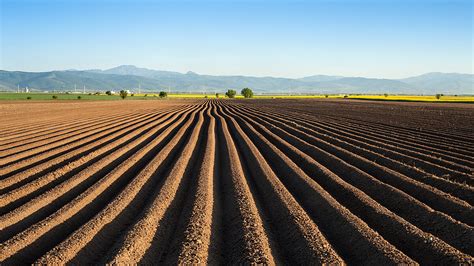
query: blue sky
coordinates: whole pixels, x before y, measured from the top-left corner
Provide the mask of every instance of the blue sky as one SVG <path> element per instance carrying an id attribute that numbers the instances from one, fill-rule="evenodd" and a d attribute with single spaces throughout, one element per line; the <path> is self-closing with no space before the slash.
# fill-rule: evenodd
<path id="1" fill-rule="evenodd" d="M 193 71 L 202 74 L 228 75 L 232 74 L 262 76 L 297 77 L 320 74 L 390 78 L 406 77 L 434 71 L 472 73 L 473 67 L 473 7 L 471 1 L 386 0 L 292 1 L 239 0 L 235 1 L 170 1 L 62 0 L 1 0 L 0 69 L 8 70 L 41 71 L 68 69 L 110 68 L 118 65 L 129 64 L 155 69 L 184 72 Z"/>

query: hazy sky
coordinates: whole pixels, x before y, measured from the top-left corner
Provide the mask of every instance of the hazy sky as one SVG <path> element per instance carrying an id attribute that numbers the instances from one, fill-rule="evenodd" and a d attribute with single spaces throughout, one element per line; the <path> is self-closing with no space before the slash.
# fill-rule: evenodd
<path id="1" fill-rule="evenodd" d="M 185 72 L 190 70 L 203 74 L 236 74 L 261 76 L 299 77 L 317 74 L 395 78 L 411 76 L 433 71 L 473 73 L 473 7 L 471 1 L 384 0 L 358 1 L 353 0 L 339 1 L 267 1 L 263 0 L 217 1 L 144 1 L 125 1 L 105 0 L 101 1 L 55 0 L 46 1 L 1 0 L 0 69 L 7 70 L 40 71 L 71 69 L 110 68 L 118 65 L 129 64 L 155 69 Z"/>

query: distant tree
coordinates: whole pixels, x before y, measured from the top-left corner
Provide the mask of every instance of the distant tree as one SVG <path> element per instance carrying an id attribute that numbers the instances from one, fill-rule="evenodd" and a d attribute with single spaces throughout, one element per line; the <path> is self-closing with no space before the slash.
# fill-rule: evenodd
<path id="1" fill-rule="evenodd" d="M 52 98 L 56 100 L 56 99 L 59 97 L 55 95 L 54 94 Z"/>
<path id="2" fill-rule="evenodd" d="M 133 93 L 129 96 L 133 97 L 135 95 Z"/>
<path id="3" fill-rule="evenodd" d="M 435 95 L 436 99 L 440 100 L 439 99 L 441 98 L 442 94 L 437 94 Z"/>
<path id="4" fill-rule="evenodd" d="M 113 94 L 111 93 L 113 92 L 109 91 L 104 92 L 107 94 L 105 95 L 109 95 L 109 96 Z"/>
<path id="5" fill-rule="evenodd" d="M 29 96 L 28 95 L 27 100 L 30 100 L 32 98 Z"/>
<path id="6" fill-rule="evenodd" d="M 329 95 L 325 95 L 325 98 L 328 98 Z"/>
<path id="7" fill-rule="evenodd" d="M 128 93 L 126 90 L 121 90 L 119 94 L 122 99 L 125 99 L 127 97 Z"/>
<path id="8" fill-rule="evenodd" d="M 388 94 L 386 93 L 385 92 L 384 97 L 388 97 Z"/>
<path id="9" fill-rule="evenodd" d="M 348 98 L 348 95 L 344 95 L 344 98 Z"/>
<path id="10" fill-rule="evenodd" d="M 253 96 L 253 91 L 249 88 L 245 88 L 241 90 L 241 95 L 242 95 L 246 98 L 252 98 Z"/>
<path id="11" fill-rule="evenodd" d="M 166 98 L 168 96 L 167 92 L 163 91 L 160 91 L 159 93 L 159 97 L 162 98 Z"/>
<path id="12" fill-rule="evenodd" d="M 215 96 L 217 98 L 219 98 L 220 94 L 218 93 L 216 93 Z"/>
<path id="13" fill-rule="evenodd" d="M 78 101 L 79 100 L 83 98 L 81 96 L 77 96 Z"/>
<path id="14" fill-rule="evenodd" d="M 235 98 L 236 92 L 235 90 L 230 90 L 230 89 L 224 94 L 229 98 Z"/>
<path id="15" fill-rule="evenodd" d="M 208 97 L 208 95 L 205 95 L 204 98 L 207 99 Z"/>

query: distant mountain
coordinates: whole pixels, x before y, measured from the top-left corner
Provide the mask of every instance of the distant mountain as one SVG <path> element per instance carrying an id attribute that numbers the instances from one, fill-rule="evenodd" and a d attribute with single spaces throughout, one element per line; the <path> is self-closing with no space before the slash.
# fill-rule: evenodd
<path id="1" fill-rule="evenodd" d="M 461 91 L 467 91 L 467 93 L 474 94 L 474 75 L 470 74 L 449 73 L 445 73 L 433 72 L 414 77 L 402 79 L 400 81 L 404 82 L 413 86 L 420 89 L 425 92 L 433 92 L 451 94 L 455 94 Z"/>
<path id="2" fill-rule="evenodd" d="M 137 67 L 130 65 L 124 65 L 105 70 L 88 70 L 82 71 L 76 70 L 41 72 L 0 71 L 0 91 L 16 91 L 18 85 L 22 88 L 28 87 L 32 91 L 73 91 L 75 86 L 81 91 L 85 85 L 87 91 L 119 90 L 125 88 L 135 90 L 140 86 L 142 91 L 156 91 L 170 89 L 176 92 L 206 92 L 223 91 L 227 89 L 239 89 L 250 86 L 256 93 L 349 93 L 353 94 L 372 93 L 413 94 L 433 94 L 437 93 L 454 94 L 474 94 L 474 75 L 470 74 L 442 73 L 431 73 L 399 80 L 352 77 L 317 75 L 297 79 L 268 77 L 234 76 L 222 76 L 202 75 L 192 72 L 183 73 L 168 71 L 161 71 Z"/>
<path id="3" fill-rule="evenodd" d="M 305 82 L 323 82 L 330 81 L 342 78 L 345 78 L 342 76 L 337 76 L 319 75 L 315 75 L 311 76 L 305 77 L 298 79 L 299 80 Z"/>
<path id="4" fill-rule="evenodd" d="M 164 89 L 157 80 L 144 77 L 128 75 L 119 75 L 105 74 L 83 71 L 60 71 L 42 72 L 34 73 L 30 72 L 8 71 L 0 71 L 0 91 L 16 91 L 18 85 L 21 89 L 27 87 L 32 91 L 73 91 L 76 86 L 78 91 L 82 91 L 85 85 L 87 91 L 108 90 L 115 90 L 123 88 L 135 88 L 139 83 L 144 87 L 160 89 Z"/>

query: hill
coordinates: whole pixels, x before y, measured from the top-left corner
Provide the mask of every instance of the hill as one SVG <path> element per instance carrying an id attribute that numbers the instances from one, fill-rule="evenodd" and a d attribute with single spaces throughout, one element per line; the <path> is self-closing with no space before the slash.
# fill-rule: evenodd
<path id="1" fill-rule="evenodd" d="M 446 73 L 430 73 L 398 80 L 355 77 L 316 75 L 297 79 L 269 77 L 235 76 L 224 76 L 202 75 L 192 72 L 183 73 L 168 71 L 162 71 L 136 67 L 129 65 L 124 65 L 105 70 L 75 70 L 40 72 L 0 71 L 0 91 L 16 91 L 18 85 L 21 89 L 27 87 L 32 91 L 72 91 L 75 87 L 81 90 L 85 86 L 87 91 L 98 91 L 128 89 L 136 90 L 140 85 L 142 91 L 156 91 L 169 89 L 178 92 L 206 92 L 222 91 L 229 89 L 239 89 L 250 86 L 256 93 L 348 93 L 354 94 L 375 93 L 406 94 L 433 94 L 437 93 L 454 94 L 474 94 L 474 75 L 470 74 Z"/>

